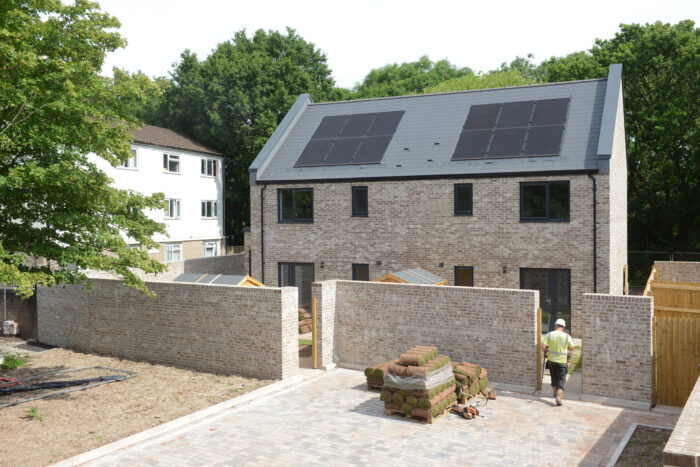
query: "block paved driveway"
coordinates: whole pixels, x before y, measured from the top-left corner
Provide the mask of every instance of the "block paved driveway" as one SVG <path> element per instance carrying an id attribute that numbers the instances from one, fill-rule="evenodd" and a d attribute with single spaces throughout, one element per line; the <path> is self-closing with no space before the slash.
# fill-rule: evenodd
<path id="1" fill-rule="evenodd" d="M 227 410 L 182 429 L 175 430 L 93 461 L 90 466 L 143 465 L 256 465 L 322 464 L 327 465 L 369 464 L 400 465 L 443 465 L 448 462 L 458 462 L 470 465 L 605 465 L 632 422 L 672 427 L 677 416 L 603 406 L 582 402 L 567 402 L 563 408 L 554 406 L 551 399 L 499 391 L 497 400 L 489 402 L 480 419 L 468 421 L 451 414 L 431 425 L 386 415 L 376 391 L 367 392 L 363 373 L 358 371 L 337 369 L 323 375 L 242 407 Z"/>

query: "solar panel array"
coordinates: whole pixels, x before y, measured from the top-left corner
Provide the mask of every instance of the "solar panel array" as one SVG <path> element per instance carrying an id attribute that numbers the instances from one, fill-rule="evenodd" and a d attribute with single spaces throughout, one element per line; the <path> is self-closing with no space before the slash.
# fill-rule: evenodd
<path id="1" fill-rule="evenodd" d="M 471 106 L 452 157 L 453 161 L 458 160 L 542 156 L 556 156 L 560 154 L 562 137 L 565 129 L 570 99 L 563 98 L 534 101 L 525 101 L 491 104 L 475 105 Z"/>
<path id="2" fill-rule="evenodd" d="M 405 111 L 392 111 L 388 112 L 328 116 L 323 118 L 296 163 L 295 167 L 327 166 L 361 164 L 373 164 L 380 163 Z"/>

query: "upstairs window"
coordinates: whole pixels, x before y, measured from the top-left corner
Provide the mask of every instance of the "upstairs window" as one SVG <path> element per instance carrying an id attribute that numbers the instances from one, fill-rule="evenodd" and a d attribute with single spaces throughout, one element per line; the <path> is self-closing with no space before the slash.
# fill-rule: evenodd
<path id="1" fill-rule="evenodd" d="M 207 176 L 216 177 L 218 172 L 218 161 L 214 159 L 201 159 L 201 174 Z"/>
<path id="2" fill-rule="evenodd" d="M 521 191 L 520 214 L 521 221 L 567 222 L 570 218 L 570 186 L 568 181 L 559 181 L 555 182 L 523 182 L 520 186 Z"/>
<path id="3" fill-rule="evenodd" d="M 120 162 L 120 168 L 137 169 L 138 167 L 138 163 L 137 154 L 136 150 L 131 150 L 132 156 L 125 161 Z"/>
<path id="4" fill-rule="evenodd" d="M 214 218 L 218 217 L 218 201 L 212 201 L 208 200 L 201 202 L 201 216 L 204 218 Z"/>
<path id="5" fill-rule="evenodd" d="M 472 184 L 454 184 L 454 215 L 473 215 L 472 194 Z"/>
<path id="6" fill-rule="evenodd" d="M 180 160 L 179 156 L 170 154 L 165 154 L 164 152 L 163 157 L 163 168 L 165 172 L 174 173 L 180 173 Z"/>
<path id="7" fill-rule="evenodd" d="M 282 189 L 278 190 L 278 222 L 313 222 L 313 190 L 308 187 L 303 189 Z"/>
<path id="8" fill-rule="evenodd" d="M 368 216 L 368 187 L 364 186 L 356 186 L 352 188 L 352 216 Z"/>
<path id="9" fill-rule="evenodd" d="M 165 199 L 167 205 L 165 211 L 165 219 L 176 219 L 180 218 L 180 199 Z"/>

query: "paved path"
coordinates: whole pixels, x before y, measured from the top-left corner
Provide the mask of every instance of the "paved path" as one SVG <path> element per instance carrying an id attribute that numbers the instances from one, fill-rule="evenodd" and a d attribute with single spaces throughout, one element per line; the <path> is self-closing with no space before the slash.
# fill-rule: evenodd
<path id="1" fill-rule="evenodd" d="M 144 465 L 278 465 L 301 464 L 326 465 L 372 464 L 377 465 L 444 465 L 449 462 L 477 465 L 599 465 L 608 460 L 632 422 L 672 427 L 677 416 L 602 406 L 583 402 L 567 402 L 563 408 L 554 406 L 550 398 L 502 392 L 483 409 L 484 417 L 470 422 L 451 414 L 431 425 L 386 415 L 376 392 L 367 392 L 362 372 L 336 368 L 322 376 L 246 406 L 230 409 L 185 428 L 168 433 L 93 461 L 91 466 Z M 556 446 L 551 445 L 551 433 L 561 433 Z"/>

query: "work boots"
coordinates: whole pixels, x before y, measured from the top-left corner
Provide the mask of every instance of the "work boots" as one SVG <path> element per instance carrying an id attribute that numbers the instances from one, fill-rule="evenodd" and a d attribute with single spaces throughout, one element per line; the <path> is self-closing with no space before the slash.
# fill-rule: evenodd
<path id="1" fill-rule="evenodd" d="M 564 393 L 565 392 L 561 389 L 557 389 L 555 393 L 555 399 L 556 403 L 558 406 L 562 406 L 562 400 Z"/>
<path id="2" fill-rule="evenodd" d="M 553 397 L 556 397 L 557 389 L 555 386 L 552 386 L 552 389 Z"/>

